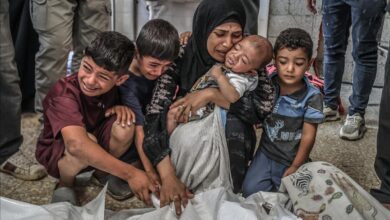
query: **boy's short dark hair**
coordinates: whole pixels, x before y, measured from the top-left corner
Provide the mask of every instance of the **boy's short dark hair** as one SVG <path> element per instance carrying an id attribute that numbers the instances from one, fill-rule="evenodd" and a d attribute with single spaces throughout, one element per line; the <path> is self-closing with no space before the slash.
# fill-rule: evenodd
<path id="1" fill-rule="evenodd" d="M 180 45 L 179 36 L 177 31 L 175 27 L 168 22 L 164 20 L 160 19 L 154 19 L 147 22 L 142 28 L 136 40 L 136 44 L 138 52 L 141 57 L 146 56 L 150 56 L 157 59 L 162 60 L 166 60 L 173 61 L 178 55 Z"/>
<path id="2" fill-rule="evenodd" d="M 305 31 L 301 29 L 297 28 L 289 28 L 287 29 L 282 31 L 277 38 L 274 47 L 274 55 L 276 56 L 278 51 L 281 49 L 286 48 L 294 49 L 302 48 L 306 53 L 308 58 L 310 59 L 312 58 L 313 50 L 313 42 L 309 34 Z"/>
<path id="3" fill-rule="evenodd" d="M 89 44 L 85 50 L 84 55 L 92 58 L 95 63 L 100 67 L 105 69 L 109 71 L 112 71 L 119 75 L 128 74 L 129 66 L 133 58 L 135 50 L 134 44 L 125 36 L 117 32 L 113 31 L 106 31 L 98 34 L 96 38 Z"/>

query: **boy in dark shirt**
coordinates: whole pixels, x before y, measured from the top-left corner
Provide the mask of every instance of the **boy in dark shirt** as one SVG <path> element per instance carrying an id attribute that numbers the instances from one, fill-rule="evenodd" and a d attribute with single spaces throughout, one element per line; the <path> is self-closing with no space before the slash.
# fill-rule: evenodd
<path id="1" fill-rule="evenodd" d="M 149 192 L 155 192 L 155 187 L 144 172 L 131 165 L 117 159 L 129 149 L 130 144 L 133 140 L 134 128 L 134 114 L 128 107 L 119 105 L 120 101 L 117 86 L 121 85 L 129 78 L 128 69 L 135 50 L 133 43 L 127 38 L 118 32 L 102 32 L 97 37 L 85 50 L 79 72 L 58 81 L 49 92 L 43 102 L 44 112 L 44 127 L 37 143 L 36 158 L 47 170 L 50 175 L 60 179 L 53 195 L 52 202 L 68 201 L 74 204 L 78 203 L 72 188 L 76 175 L 86 168 L 91 167 L 108 173 L 125 180 L 136 195 L 146 203 L 150 204 Z"/>
<path id="2" fill-rule="evenodd" d="M 155 185 L 160 185 L 160 180 L 151 163 L 144 153 L 143 149 L 144 129 L 143 131 L 144 121 L 144 114 L 146 111 L 146 106 L 150 103 L 156 80 L 169 68 L 173 61 L 178 55 L 180 46 L 179 41 L 179 36 L 177 30 L 167 21 L 160 19 L 154 19 L 146 23 L 141 30 L 136 40 L 136 54 L 130 65 L 130 78 L 120 87 L 120 91 L 122 103 L 131 108 L 134 112 L 136 117 L 135 126 L 135 139 L 132 145 L 136 146 L 138 153 L 147 174 Z"/>

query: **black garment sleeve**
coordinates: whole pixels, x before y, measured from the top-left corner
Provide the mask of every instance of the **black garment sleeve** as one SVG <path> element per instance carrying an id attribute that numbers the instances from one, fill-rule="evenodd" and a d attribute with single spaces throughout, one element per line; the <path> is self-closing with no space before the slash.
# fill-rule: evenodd
<path id="1" fill-rule="evenodd" d="M 178 77 L 173 69 L 169 69 L 166 73 L 159 78 L 153 92 L 151 103 L 147 106 L 145 120 L 145 124 L 144 131 L 145 129 L 144 149 L 145 153 L 148 157 L 155 167 L 165 156 L 169 155 L 171 151 L 169 147 L 169 138 L 166 127 L 166 116 L 168 109 L 172 102 L 177 88 L 178 81 Z"/>
<path id="2" fill-rule="evenodd" d="M 275 90 L 270 79 L 265 71 L 259 71 L 259 78 L 258 85 L 255 90 L 248 92 L 236 102 L 231 104 L 229 112 L 233 114 L 240 119 L 247 123 L 252 124 L 257 124 L 262 122 L 272 111 L 274 101 L 275 97 Z"/>

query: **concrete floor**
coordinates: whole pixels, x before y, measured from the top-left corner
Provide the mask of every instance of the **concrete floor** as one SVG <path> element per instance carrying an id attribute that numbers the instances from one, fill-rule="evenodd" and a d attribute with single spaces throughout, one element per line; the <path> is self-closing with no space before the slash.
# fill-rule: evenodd
<path id="1" fill-rule="evenodd" d="M 378 107 L 381 91 L 375 88 L 371 95 L 370 102 L 366 115 L 368 130 L 363 139 L 356 141 L 346 141 L 339 138 L 338 134 L 342 121 L 325 123 L 319 126 L 315 146 L 312 152 L 311 157 L 313 161 L 326 161 L 333 164 L 348 174 L 365 189 L 375 188 L 379 186 L 379 181 L 375 173 L 373 166 L 376 149 L 376 144 Z M 0 196 L 6 197 L 35 204 L 46 204 L 50 202 L 52 192 L 56 182 L 54 178 L 50 177 L 46 177 L 38 181 L 27 181 L 19 180 L 1 172 L 0 175 Z M 25 139 L 22 148 L 23 152 L 31 158 L 34 158 L 35 143 L 40 130 L 39 127 L 38 117 L 34 114 L 24 114 L 22 120 L 22 132 Z M 102 188 L 87 182 L 86 184 L 78 186 L 76 189 L 81 204 L 84 204 L 91 200 L 99 193 Z M 142 202 L 138 201 L 135 197 L 121 202 L 117 201 L 106 195 L 106 208 L 113 210 L 144 207 Z M 342 98 L 344 103 L 348 103 L 347 98 L 349 94 L 350 90 L 349 86 L 343 86 L 342 94 L 344 94 Z"/>

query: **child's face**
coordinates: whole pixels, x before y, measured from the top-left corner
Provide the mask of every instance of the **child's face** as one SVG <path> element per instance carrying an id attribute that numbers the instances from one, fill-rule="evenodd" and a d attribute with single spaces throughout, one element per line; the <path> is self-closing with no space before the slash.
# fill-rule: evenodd
<path id="1" fill-rule="evenodd" d="M 143 57 L 137 57 L 137 58 L 139 65 L 139 70 L 142 75 L 146 78 L 150 80 L 155 80 L 160 77 L 160 76 L 166 72 L 172 63 L 172 61 L 165 60 L 161 60 L 150 56 L 145 56 Z"/>
<path id="2" fill-rule="evenodd" d="M 310 65 L 310 61 L 305 51 L 301 48 L 293 50 L 289 48 L 283 48 L 278 51 L 275 60 L 276 67 L 278 72 L 278 76 L 280 80 L 284 83 L 288 85 L 295 85 L 301 83 L 304 73 L 308 70 Z"/>
<path id="3" fill-rule="evenodd" d="M 247 73 L 252 72 L 261 65 L 261 59 L 258 54 L 259 54 L 258 49 L 255 48 L 247 38 L 245 38 L 239 42 L 233 46 L 233 47 L 226 55 L 225 63 L 224 63 L 226 67 L 232 70 L 233 72 L 238 73 Z"/>
<path id="4" fill-rule="evenodd" d="M 119 86 L 128 79 L 129 75 L 124 75 L 120 76 L 103 68 L 102 68 L 95 63 L 92 58 L 88 57 L 84 57 L 81 63 L 78 74 L 78 79 L 80 86 L 81 91 L 84 95 L 92 97 L 101 95 L 108 92 L 110 90 L 115 86 Z"/>

